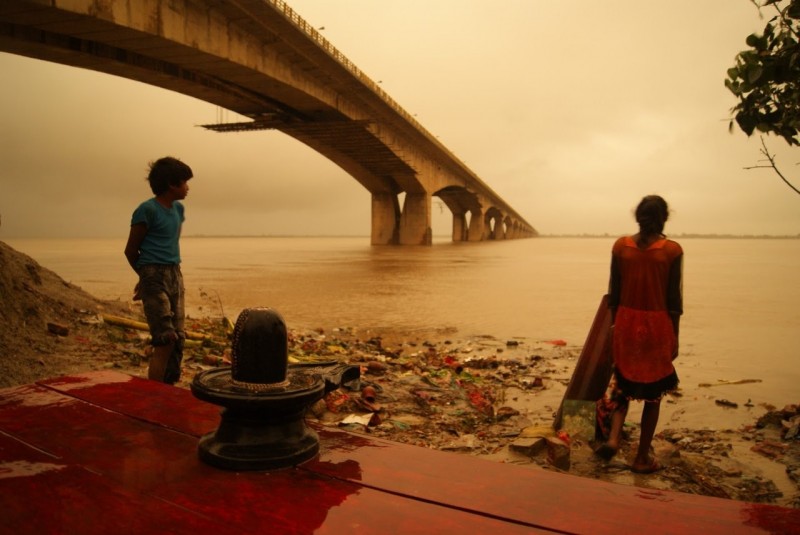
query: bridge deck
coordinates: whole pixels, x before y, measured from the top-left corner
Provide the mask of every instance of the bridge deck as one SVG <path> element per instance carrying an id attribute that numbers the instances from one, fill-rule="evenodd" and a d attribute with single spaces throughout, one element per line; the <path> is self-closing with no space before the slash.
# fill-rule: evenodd
<path id="1" fill-rule="evenodd" d="M 196 533 L 212 529 L 219 534 L 264 531 L 286 533 L 444 533 L 468 531 L 475 533 L 628 533 L 644 529 L 651 533 L 800 533 L 800 510 L 624 486 L 384 441 L 329 428 L 320 428 L 321 455 L 300 467 L 272 472 L 233 473 L 210 468 L 197 459 L 197 437 L 217 427 L 219 408 L 195 399 L 189 391 L 112 372 L 96 372 L 0 390 L 0 533 Z"/>

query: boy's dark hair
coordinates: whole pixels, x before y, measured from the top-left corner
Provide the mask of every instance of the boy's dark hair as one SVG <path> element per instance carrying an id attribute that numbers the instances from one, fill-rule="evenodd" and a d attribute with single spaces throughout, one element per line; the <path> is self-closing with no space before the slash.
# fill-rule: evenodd
<path id="1" fill-rule="evenodd" d="M 191 169 L 188 165 L 173 157 L 163 157 L 149 164 L 149 173 L 147 179 L 150 185 L 152 192 L 157 196 L 167 191 L 170 186 L 178 186 L 183 182 L 192 178 L 193 174 Z"/>

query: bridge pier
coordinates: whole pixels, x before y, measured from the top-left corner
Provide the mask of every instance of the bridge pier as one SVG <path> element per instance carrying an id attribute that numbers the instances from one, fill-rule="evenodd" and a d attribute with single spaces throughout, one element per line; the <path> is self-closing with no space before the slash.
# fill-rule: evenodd
<path id="1" fill-rule="evenodd" d="M 461 242 L 466 240 L 467 236 L 467 228 L 466 217 L 464 213 L 453 213 L 452 238 L 452 242 Z"/>
<path id="2" fill-rule="evenodd" d="M 396 195 L 389 193 L 372 193 L 371 224 L 371 245 L 393 245 L 398 243 L 398 236 L 399 218 L 400 210 L 398 200 Z"/>
<path id="3" fill-rule="evenodd" d="M 468 232 L 468 241 L 473 242 L 482 241 L 484 238 L 484 229 L 485 227 L 483 215 L 479 212 L 473 212 L 470 221 Z"/>
<path id="4" fill-rule="evenodd" d="M 502 220 L 496 219 L 494 228 L 493 239 L 498 240 L 502 240 L 506 239 L 506 233 L 505 226 Z"/>
<path id="5" fill-rule="evenodd" d="M 397 195 L 390 193 L 372 193 L 372 218 L 371 245 L 432 245 L 431 210 L 431 195 L 425 193 L 407 194 L 401 211 Z"/>
<path id="6" fill-rule="evenodd" d="M 371 245 L 432 245 L 431 209 L 432 195 L 427 193 L 406 193 L 401 210 L 399 195 L 392 193 L 381 192 L 372 194 L 372 218 Z M 523 228 L 519 221 L 504 215 L 492 206 L 485 213 L 480 206 L 465 208 L 451 200 L 447 203 L 452 212 L 452 242 L 472 242 L 515 239 L 535 236 L 536 232 Z"/>
<path id="7" fill-rule="evenodd" d="M 399 240 L 399 245 L 432 245 L 431 210 L 431 195 L 427 193 L 407 193 L 405 197 L 403 209 L 400 217 Z"/>

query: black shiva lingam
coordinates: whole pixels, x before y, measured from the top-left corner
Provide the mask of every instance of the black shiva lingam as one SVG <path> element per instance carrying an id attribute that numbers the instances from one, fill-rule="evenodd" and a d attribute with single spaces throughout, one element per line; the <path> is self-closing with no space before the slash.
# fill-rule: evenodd
<path id="1" fill-rule="evenodd" d="M 339 364 L 335 361 L 310 366 L 288 365 L 287 326 L 280 314 L 271 308 L 246 308 L 238 317 L 233 334 L 232 366 L 207 371 L 196 375 L 191 385 L 192 393 L 200 399 L 223 407 L 220 424 L 217 430 L 203 436 L 200 440 L 198 450 L 200 459 L 215 467 L 232 470 L 267 470 L 294 466 L 314 457 L 319 452 L 319 439 L 316 433 L 305 424 L 304 417 L 306 408 L 340 385 L 360 378 L 359 367 Z"/>

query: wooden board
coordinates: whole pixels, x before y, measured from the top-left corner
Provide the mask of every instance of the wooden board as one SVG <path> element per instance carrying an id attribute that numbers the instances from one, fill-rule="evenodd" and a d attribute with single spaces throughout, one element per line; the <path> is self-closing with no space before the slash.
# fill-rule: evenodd
<path id="1" fill-rule="evenodd" d="M 209 467 L 196 458 L 198 435 L 213 428 L 218 408 L 194 398 L 188 390 L 110 372 L 93 372 L 0 391 L 0 512 L 0 533 L 123 533 L 127 524 L 137 533 L 361 533 L 583 533 L 615 535 L 632 532 L 647 524 L 651 535 L 663 533 L 800 533 L 800 510 L 623 485 L 412 446 L 316 425 L 321 441 L 320 456 L 297 467 L 273 472 L 228 472 Z"/>
<path id="2" fill-rule="evenodd" d="M 611 349 L 611 313 L 608 307 L 608 294 L 601 298 L 599 306 L 584 345 L 556 416 L 553 425 L 555 429 L 560 429 L 562 424 L 565 400 L 590 401 L 596 401 L 603 396 L 608 385 L 613 371 L 613 361 Z"/>
<path id="3" fill-rule="evenodd" d="M 545 533 L 549 530 L 403 496 L 361 484 L 357 460 L 330 465 L 353 479 L 335 478 L 302 467 L 273 471 L 238 472 L 218 470 L 202 463 L 197 456 L 197 437 L 144 421 L 39 385 L 33 385 L 0 392 L 0 512 L 0 534 L 37 533 L 187 533 L 279 533 L 283 534 L 398 533 L 457 533 L 462 526 L 474 528 L 476 533 Z M 117 401 L 143 397 L 137 388 L 149 390 L 153 414 L 159 413 L 159 390 L 173 400 L 184 400 L 170 408 L 185 415 L 196 414 L 196 407 L 206 405 L 184 390 L 149 381 L 128 380 L 117 382 L 54 382 L 86 397 L 106 400 L 113 384 L 118 390 Z M 384 458 L 380 464 L 392 466 L 393 460 Z M 92 385 L 78 390 L 77 384 Z"/>

